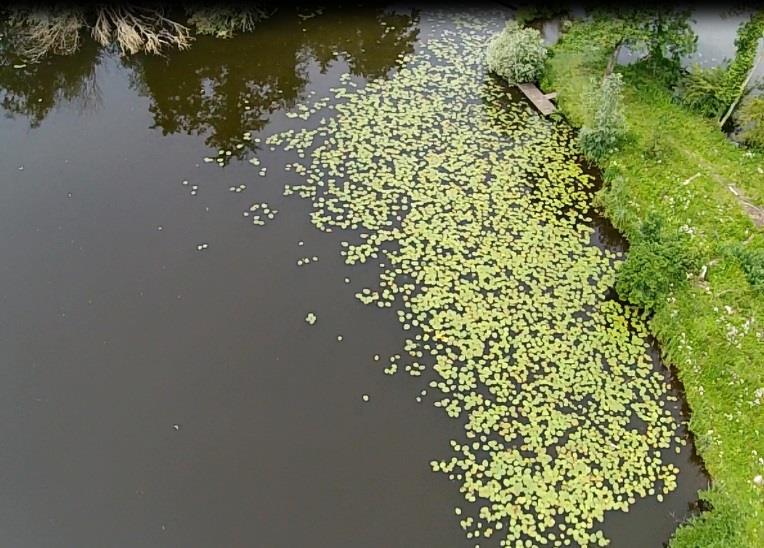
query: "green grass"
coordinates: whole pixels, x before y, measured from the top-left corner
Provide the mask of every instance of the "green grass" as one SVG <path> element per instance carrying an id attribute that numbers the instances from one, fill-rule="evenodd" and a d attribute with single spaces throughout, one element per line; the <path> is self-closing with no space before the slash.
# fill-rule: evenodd
<path id="1" fill-rule="evenodd" d="M 691 280 L 658 306 L 650 325 L 662 346 L 665 360 L 676 366 L 691 409 L 690 429 L 695 435 L 697 448 L 712 479 L 712 488 L 699 494 L 713 509 L 692 518 L 678 529 L 671 541 L 672 547 L 764 547 L 764 488 L 752 483 L 756 474 L 764 474 L 764 398 L 757 404 L 755 392 L 764 387 L 764 294 L 751 285 L 733 249 L 764 249 L 764 234 L 754 224 L 729 186 L 758 207 L 764 206 L 764 154 L 745 151 L 728 141 L 715 123 L 672 101 L 671 91 L 662 86 L 646 66 L 618 67 L 624 78 L 624 102 L 629 134 L 625 143 L 601 164 L 606 183 L 596 199 L 617 228 L 632 240 L 650 212 L 662 218 L 664 225 L 690 233 L 689 244 L 707 270 L 705 281 L 695 271 Z M 558 91 L 558 107 L 572 124 L 579 126 L 586 122 L 583 98 L 593 76 L 601 80 L 613 42 L 608 36 L 607 23 L 575 22 L 553 50 L 542 85 L 545 91 Z"/>

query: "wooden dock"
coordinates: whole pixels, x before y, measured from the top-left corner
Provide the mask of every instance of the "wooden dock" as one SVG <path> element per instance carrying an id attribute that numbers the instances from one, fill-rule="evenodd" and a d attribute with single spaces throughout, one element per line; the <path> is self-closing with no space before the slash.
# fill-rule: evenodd
<path id="1" fill-rule="evenodd" d="M 550 101 L 556 97 L 557 93 L 544 94 L 532 83 L 523 83 L 517 85 L 518 87 L 533 105 L 545 116 L 547 116 L 555 111 L 557 107 Z"/>

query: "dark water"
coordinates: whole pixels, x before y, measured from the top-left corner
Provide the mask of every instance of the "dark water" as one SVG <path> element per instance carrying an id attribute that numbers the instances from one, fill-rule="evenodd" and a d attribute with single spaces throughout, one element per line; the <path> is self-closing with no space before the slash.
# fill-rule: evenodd
<path id="1" fill-rule="evenodd" d="M 4 117 L 0 121 L 0 503 L 0 545 L 20 547 L 196 546 L 468 546 L 452 510 L 463 501 L 455 485 L 430 471 L 428 461 L 445 455 L 462 426 L 425 401 L 414 400 L 428 380 L 386 376 L 372 355 L 397 353 L 404 338 L 394 312 L 361 305 L 352 294 L 377 276 L 376 265 L 347 267 L 338 253 L 341 235 L 318 232 L 309 222 L 310 203 L 282 195 L 283 185 L 300 179 L 282 170 L 280 152 L 262 151 L 265 178 L 246 160 L 256 141 L 237 149 L 246 130 L 256 139 L 302 124 L 284 113 L 313 92 L 320 97 L 348 71 L 359 81 L 394 75 L 397 56 L 414 48 L 422 35 L 411 12 L 345 11 L 306 18 L 285 11 L 250 34 L 229 40 L 199 39 L 189 51 L 170 53 L 167 59 L 136 57 L 126 61 L 87 42 L 77 54 L 17 70 L 5 62 L 0 71 Z M 659 505 L 652 498 L 638 502 L 629 514 L 609 514 L 604 527 L 614 546 L 661 546 L 684 516 L 704 481 L 687 450 L 676 458 L 682 469 L 678 489 Z M 263 228 L 241 215 L 254 202 L 266 202 L 280 213 Z M 234 151 L 223 168 L 202 161 L 220 149 Z M 297 258 L 316 255 L 320 261 L 298 268 Z M 303 321 L 309 310 L 318 312 L 316 326 Z M 244 183 L 244 192 L 228 191 Z"/>

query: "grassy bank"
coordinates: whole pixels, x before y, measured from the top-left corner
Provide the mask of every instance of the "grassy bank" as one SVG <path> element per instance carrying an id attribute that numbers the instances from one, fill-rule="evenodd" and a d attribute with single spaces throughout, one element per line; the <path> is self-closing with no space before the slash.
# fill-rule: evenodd
<path id="1" fill-rule="evenodd" d="M 753 481 L 756 476 L 764 473 L 764 292 L 755 288 L 756 272 L 743 258 L 764 252 L 764 238 L 756 206 L 764 206 L 764 154 L 745 151 L 727 140 L 714 121 L 702 117 L 673 102 L 670 93 L 647 65 L 618 67 L 624 78 L 624 104 L 629 132 L 627 141 L 601 164 L 606 183 L 598 198 L 603 210 L 628 239 L 638 238 L 639 228 L 649 213 L 658 216 L 667 227 L 686 233 L 700 266 L 688 282 L 658 304 L 650 325 L 661 344 L 666 361 L 676 366 L 692 411 L 690 428 L 714 485 L 699 495 L 713 507 L 680 527 L 671 541 L 673 547 L 764 547 L 764 488 Z M 583 98 L 592 78 L 601 79 L 613 47 L 606 22 L 574 22 L 552 51 L 542 85 L 545 92 L 557 91 L 560 110 L 577 127 L 587 122 Z"/>

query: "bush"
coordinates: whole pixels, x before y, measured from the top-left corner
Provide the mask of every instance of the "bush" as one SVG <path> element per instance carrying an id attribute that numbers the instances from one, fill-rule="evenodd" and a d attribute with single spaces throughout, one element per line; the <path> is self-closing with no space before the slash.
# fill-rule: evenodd
<path id="1" fill-rule="evenodd" d="M 737 246 L 733 251 L 733 255 L 737 258 L 748 281 L 753 288 L 759 291 L 764 291 L 764 249 L 746 249 L 741 246 Z"/>
<path id="2" fill-rule="evenodd" d="M 620 297 L 634 305 L 641 307 L 649 311 L 655 310 L 659 303 L 663 302 L 671 291 L 687 283 L 687 272 L 694 266 L 696 261 L 688 246 L 687 238 L 679 232 L 670 233 L 664 229 L 662 221 L 656 215 L 649 215 L 640 228 L 639 236 L 633 241 L 626 260 L 619 269 L 616 280 L 616 289 Z"/>
<path id="3" fill-rule="evenodd" d="M 696 65 L 683 79 L 677 93 L 683 103 L 691 109 L 705 116 L 719 118 L 723 113 L 727 106 L 725 99 L 721 96 L 720 91 L 726 86 L 727 78 L 726 68 L 718 67 L 704 69 Z"/>
<path id="4" fill-rule="evenodd" d="M 764 150 L 764 96 L 749 96 L 744 100 L 739 109 L 735 114 L 735 121 L 740 130 L 736 138 L 748 146 L 759 149 Z"/>
<path id="5" fill-rule="evenodd" d="M 755 12 L 748 21 L 742 24 L 738 30 L 735 42 L 736 54 L 728 66 L 705 69 L 695 67 L 682 80 L 678 94 L 684 104 L 693 110 L 710 117 L 721 118 L 729 107 L 734 104 L 754 67 L 759 41 L 764 31 L 764 12 Z"/>
<path id="6" fill-rule="evenodd" d="M 625 135 L 626 129 L 622 95 L 623 82 L 620 74 L 614 73 L 607 76 L 599 87 L 593 82 L 589 93 L 586 99 L 588 117 L 592 122 L 583 126 L 578 135 L 578 145 L 585 157 L 591 161 L 598 161 L 602 159 L 613 150 Z"/>
<path id="7" fill-rule="evenodd" d="M 539 30 L 521 27 L 516 21 L 508 21 L 503 31 L 494 36 L 488 44 L 487 53 L 487 62 L 489 70 L 504 78 L 511 84 L 536 81 L 542 74 L 547 51 L 544 45 Z"/>

